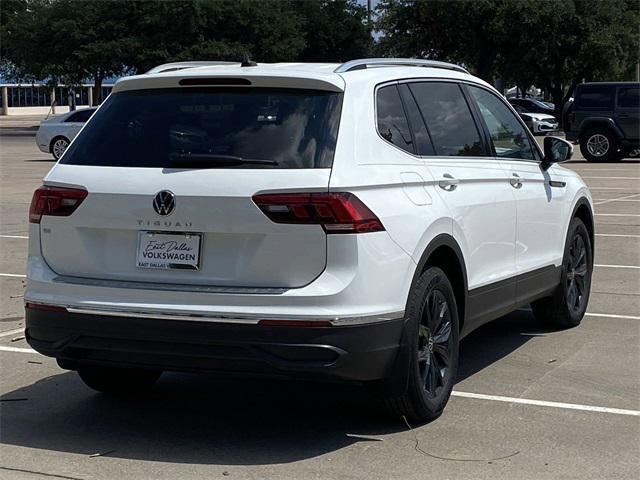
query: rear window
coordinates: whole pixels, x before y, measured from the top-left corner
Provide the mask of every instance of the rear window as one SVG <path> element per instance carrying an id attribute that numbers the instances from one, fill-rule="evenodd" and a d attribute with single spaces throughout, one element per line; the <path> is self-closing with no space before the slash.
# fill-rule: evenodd
<path id="1" fill-rule="evenodd" d="M 613 108 L 614 87 L 603 85 L 592 85 L 580 87 L 576 97 L 575 108 L 594 110 L 608 110 Z"/>
<path id="2" fill-rule="evenodd" d="M 61 163 L 79 165 L 172 168 L 327 168 L 332 166 L 336 142 L 342 98 L 342 94 L 330 92 L 288 89 L 230 88 L 182 88 L 127 91 L 111 95 L 63 156 Z"/>

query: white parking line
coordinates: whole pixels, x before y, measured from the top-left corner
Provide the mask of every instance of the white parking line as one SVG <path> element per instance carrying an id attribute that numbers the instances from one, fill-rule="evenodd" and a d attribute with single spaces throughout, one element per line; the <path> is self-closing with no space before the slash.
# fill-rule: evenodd
<path id="1" fill-rule="evenodd" d="M 4 337 L 13 335 L 24 332 L 24 327 L 22 327 L 20 328 L 14 329 L 6 331 L 0 333 L 0 337 Z"/>
<path id="2" fill-rule="evenodd" d="M 9 277 L 22 278 L 26 278 L 26 275 L 22 274 L 1 273 L 0 273 L 0 277 Z"/>
<path id="3" fill-rule="evenodd" d="M 468 392 L 453 391 L 451 396 L 501 402 L 537 406 L 585 411 L 589 412 L 604 413 L 633 416 L 640 416 L 640 411 L 615 408 L 557 402 L 520 398 L 481 394 Z M 0 346 L 0 351 L 19 353 L 39 354 L 35 350 L 28 348 L 23 348 L 4 346 Z"/>
<path id="4" fill-rule="evenodd" d="M 586 313 L 585 316 L 592 317 L 604 317 L 622 319 L 636 320 L 640 320 L 640 316 L 623 315 L 609 314 L 590 313 Z"/>
<path id="5" fill-rule="evenodd" d="M 627 199 L 623 197 L 619 199 L 616 198 L 612 199 L 594 199 L 596 203 L 593 204 L 598 205 L 600 201 L 606 201 L 610 200 L 616 202 L 640 202 L 640 199 Z M 635 196 L 639 194 L 635 194 L 631 196 Z"/>
<path id="6" fill-rule="evenodd" d="M 30 348 L 24 348 L 5 346 L 0 346 L 0 351 L 19 353 L 28 353 L 37 354 L 39 353 Z"/>
<path id="7" fill-rule="evenodd" d="M 640 266 L 628 265 L 616 265 L 598 264 L 593 265 L 596 267 L 603 268 L 611 268 L 630 269 L 640 269 Z"/>
<path id="8" fill-rule="evenodd" d="M 634 194 L 625 196 L 617 198 L 609 199 L 608 199 L 601 201 L 595 202 L 594 205 L 600 205 L 613 202 L 622 201 L 623 201 L 630 198 L 639 196 L 640 194 Z"/>
<path id="9" fill-rule="evenodd" d="M 640 217 L 640 214 L 627 214 L 607 213 L 596 213 L 595 216 L 600 216 L 619 217 Z"/>
<path id="10" fill-rule="evenodd" d="M 615 237 L 634 238 L 640 238 L 640 235 L 624 234 L 595 234 L 596 237 Z"/>
<path id="11" fill-rule="evenodd" d="M 612 179 L 633 180 L 640 180 L 640 177 L 624 177 L 596 176 L 584 176 L 583 179 Z"/>
<path id="12" fill-rule="evenodd" d="M 19 239 L 26 239 L 30 238 L 28 236 L 14 235 L 0 235 L 0 238 L 4 238 Z"/>
<path id="13" fill-rule="evenodd" d="M 453 391 L 452 396 L 509 403 L 547 407 L 593 412 L 635 416 L 640 416 L 640 411 L 624 409 L 575 404 L 528 399 L 493 395 L 489 395 L 466 392 Z"/>

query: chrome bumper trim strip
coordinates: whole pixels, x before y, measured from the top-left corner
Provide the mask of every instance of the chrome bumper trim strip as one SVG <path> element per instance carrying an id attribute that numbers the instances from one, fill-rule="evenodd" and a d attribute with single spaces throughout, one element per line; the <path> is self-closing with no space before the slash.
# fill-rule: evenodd
<path id="1" fill-rule="evenodd" d="M 276 319 L 281 320 L 299 320 L 303 321 L 316 320 L 329 320 L 333 326 L 347 326 L 372 324 L 402 319 L 404 315 L 403 311 L 377 315 L 353 317 L 299 316 L 284 315 L 254 316 L 212 314 L 178 314 L 162 312 L 108 309 L 85 307 L 77 307 L 66 305 L 54 305 L 66 308 L 69 313 L 96 315 L 172 320 L 199 321 L 218 323 L 241 324 L 257 325 L 260 320 Z"/>

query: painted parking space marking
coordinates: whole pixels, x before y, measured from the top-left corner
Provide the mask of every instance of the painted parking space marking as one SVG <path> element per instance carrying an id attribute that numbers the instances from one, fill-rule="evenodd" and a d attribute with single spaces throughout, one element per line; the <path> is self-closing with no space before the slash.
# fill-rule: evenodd
<path id="1" fill-rule="evenodd" d="M 591 412 L 604 413 L 633 416 L 640 416 L 640 411 L 634 410 L 585 405 L 565 403 L 512 397 L 480 394 L 468 392 L 462 392 L 454 390 L 451 396 L 466 398 L 510 403 L 555 408 L 577 410 Z"/>
<path id="2" fill-rule="evenodd" d="M 28 236 L 16 235 L 0 235 L 0 238 L 19 239 L 26 239 L 30 238 Z"/>
<path id="3" fill-rule="evenodd" d="M 634 198 L 635 197 L 640 196 L 640 194 L 634 194 L 625 196 L 617 198 L 609 199 L 608 199 L 601 201 L 595 202 L 594 205 L 600 205 L 613 202 L 622 201 Z"/>
<path id="4" fill-rule="evenodd" d="M 26 278 L 26 275 L 22 274 L 3 273 L 0 273 L 0 277 L 20 278 Z"/>
<path id="5" fill-rule="evenodd" d="M 630 265 L 615 265 L 599 264 L 595 264 L 594 267 L 605 268 L 610 268 L 631 269 L 640 269 L 640 266 Z"/>
<path id="6" fill-rule="evenodd" d="M 632 238 L 640 238 L 640 235 L 626 234 L 595 234 L 596 237 L 613 237 Z"/>
<path id="7" fill-rule="evenodd" d="M 590 313 L 586 313 L 585 316 L 590 317 L 604 317 L 622 319 L 636 320 L 640 320 L 640 316 L 624 315 L 612 314 Z"/>
<path id="8" fill-rule="evenodd" d="M 640 214 L 632 214 L 606 213 L 596 213 L 595 216 L 599 216 L 618 217 L 640 217 Z"/>
<path id="9" fill-rule="evenodd" d="M 640 180 L 640 177 L 631 177 L 605 176 L 584 176 L 581 178 L 586 179 L 610 179 L 629 180 Z"/>
<path id="10" fill-rule="evenodd" d="M 0 333 L 0 338 L 10 336 L 21 333 L 24 333 L 24 327 L 20 327 L 22 328 L 11 329 L 13 330 L 4 331 Z"/>
<path id="11" fill-rule="evenodd" d="M 532 399 L 480 394 L 469 392 L 463 392 L 454 390 L 451 395 L 457 397 L 517 404 L 555 408 L 585 411 L 590 412 L 634 416 L 640 416 L 640 411 L 636 410 L 623 409 L 606 407 L 547 401 Z M 0 351 L 19 353 L 39 354 L 35 350 L 28 348 L 24 348 L 4 346 L 0 346 Z"/>
<path id="12" fill-rule="evenodd" d="M 17 353 L 25 353 L 36 354 L 40 355 L 39 353 L 34 350 L 30 348 L 25 348 L 6 346 L 0 346 L 0 351 L 10 352 Z"/>

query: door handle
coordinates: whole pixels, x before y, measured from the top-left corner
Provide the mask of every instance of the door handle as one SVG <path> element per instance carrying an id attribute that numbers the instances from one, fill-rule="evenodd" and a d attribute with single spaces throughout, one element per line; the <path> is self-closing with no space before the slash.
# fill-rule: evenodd
<path id="1" fill-rule="evenodd" d="M 521 188 L 523 186 L 523 182 L 521 178 L 518 174 L 514 173 L 513 174 L 512 178 L 509 179 L 511 186 L 517 189 Z"/>
<path id="2" fill-rule="evenodd" d="M 455 190 L 460 182 L 459 180 L 455 178 L 451 175 L 447 173 L 443 174 L 443 179 L 439 181 L 439 187 L 446 191 L 451 191 Z"/>

